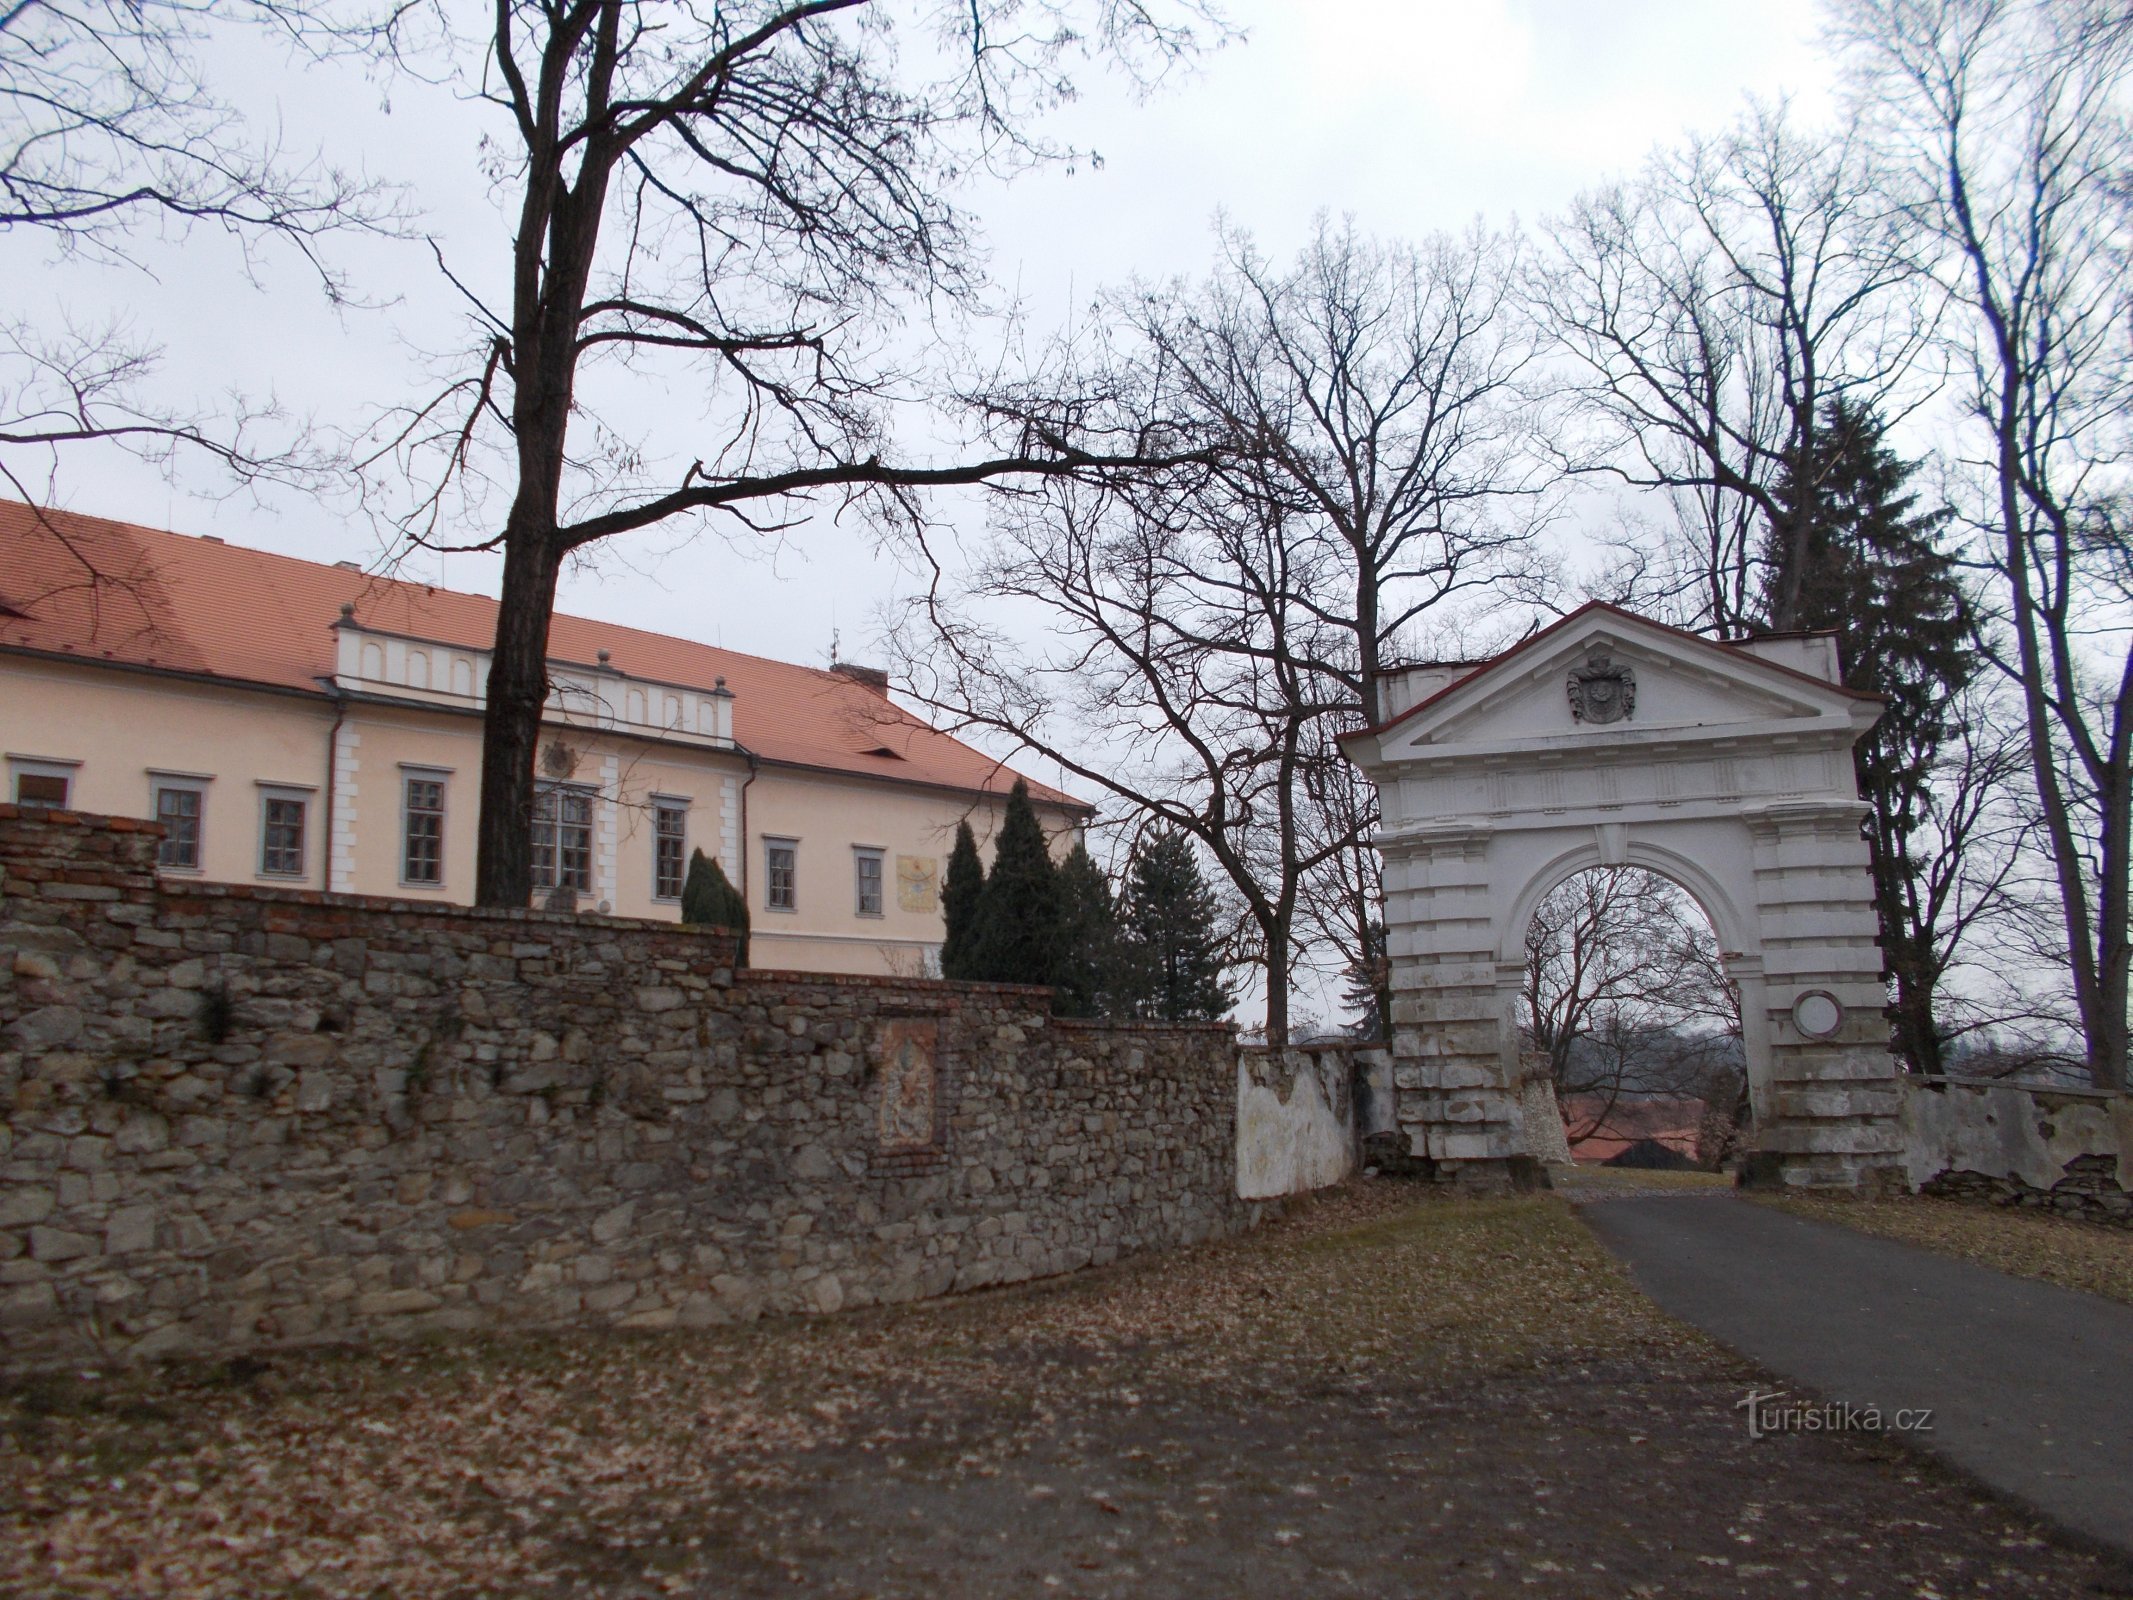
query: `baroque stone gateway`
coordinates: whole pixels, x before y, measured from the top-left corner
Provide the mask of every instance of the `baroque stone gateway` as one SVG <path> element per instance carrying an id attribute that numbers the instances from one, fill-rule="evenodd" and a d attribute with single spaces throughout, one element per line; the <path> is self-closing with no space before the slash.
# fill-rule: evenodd
<path id="1" fill-rule="evenodd" d="M 1088 1025 L 1048 1017 L 1045 990 L 735 970 L 723 935 L 676 926 L 156 880 L 154 825 L 0 806 L 0 1336 L 6 1364 L 122 1358 L 443 1329 L 691 1325 L 902 1300 L 1034 1277 L 1245 1229 L 1259 1208 L 1237 1197 L 1235 1039 L 1228 1026 Z"/>
<path id="2" fill-rule="evenodd" d="M 1907 1187 L 1897 1067 L 1887 1047 L 1880 949 L 1851 748 L 1880 714 L 1880 701 L 1841 684 L 1832 637 L 1808 634 L 1716 643 L 1595 602 L 1490 661 L 1419 666 L 1389 676 L 1378 724 L 1342 741 L 1378 789 L 1393 1003 L 1395 1112 L 1410 1157 L 1439 1177 L 1492 1187 L 1528 1168 L 1549 1142 L 1524 1119 L 1518 1009 L 1526 930 L 1542 896 L 1587 868 L 1635 865 L 1671 878 L 1708 913 L 1740 996 L 1744 1052 L 1757 1136 L 1757 1177 L 1790 1185 L 1874 1189 Z"/>

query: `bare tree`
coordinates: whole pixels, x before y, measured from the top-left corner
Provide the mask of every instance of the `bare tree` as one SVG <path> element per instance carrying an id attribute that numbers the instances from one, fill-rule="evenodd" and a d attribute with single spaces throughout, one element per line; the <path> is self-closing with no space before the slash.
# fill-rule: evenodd
<path id="1" fill-rule="evenodd" d="M 1534 359 L 1531 329 L 1512 299 L 1522 244 L 1479 230 L 1408 245 L 1372 240 L 1322 218 L 1294 264 L 1281 269 L 1261 256 L 1249 237 L 1225 225 L 1219 233 L 1220 265 L 1205 285 L 1141 290 L 1110 303 L 1202 424 L 1226 435 L 1249 466 L 1234 491 L 1272 500 L 1292 537 L 1322 547 L 1311 568 L 1319 583 L 1296 597 L 1340 654 L 1311 664 L 1341 686 L 1356 718 L 1366 722 L 1380 714 L 1378 681 L 1416 629 L 1455 599 L 1478 596 L 1530 567 L 1533 535 L 1547 519 L 1556 478 L 1535 453 L 1523 383 Z"/>
<path id="2" fill-rule="evenodd" d="M 1330 844 L 1320 867 L 1304 882 L 1301 918 L 1322 947 L 1313 965 L 1323 976 L 1340 979 L 1351 1013 L 1346 1025 L 1363 1038 L 1391 1039 L 1391 972 L 1384 914 L 1381 861 L 1373 837 L 1379 816 L 1374 786 L 1320 728 L 1322 747 L 1301 772 L 1308 803 L 1304 813 L 1307 836 L 1315 845 Z"/>
<path id="3" fill-rule="evenodd" d="M 915 600 L 903 614 L 892 641 L 912 693 L 959 727 L 989 729 L 1043 755 L 1127 805 L 1131 816 L 1177 829 L 1207 850 L 1240 917 L 1238 952 L 1257 962 L 1265 986 L 1268 1038 L 1286 1037 L 1298 915 L 1307 878 L 1344 843 L 1311 838 L 1304 773 L 1317 754 L 1315 729 L 1333 710 L 1326 682 L 1309 665 L 1326 648 L 1293 596 L 1308 581 L 1297 565 L 1311 554 L 1265 513 L 1268 501 L 1223 495 L 1213 475 L 1187 488 L 1169 484 L 1098 493 L 1066 479 L 1002 499 L 994 537 L 958 592 Z M 986 605 L 1023 610 L 1045 645 L 1020 644 L 981 620 Z"/>
<path id="4" fill-rule="evenodd" d="M 1382 715 L 1380 680 L 1418 636 L 1468 600 L 1492 599 L 1535 580 L 1533 534 L 1548 521 L 1557 481 L 1531 440 L 1525 382 L 1533 360 L 1533 332 L 1512 296 L 1523 244 L 1514 236 L 1438 235 L 1411 246 L 1374 240 L 1320 218 L 1304 251 L 1286 268 L 1270 263 L 1247 236 L 1225 225 L 1219 233 L 1220 268 L 1202 287 L 1147 290 L 1116 308 L 1167 371 L 1201 425 L 1232 442 L 1241 465 L 1230 488 L 1247 499 L 1264 499 L 1290 538 L 1312 548 L 1295 566 L 1311 578 L 1293 597 L 1323 653 L 1308 663 L 1337 710 L 1307 736 L 1301 826 L 1317 868 L 1304 876 L 1300 904 L 1322 975 L 1370 975 L 1383 965 L 1375 795 L 1335 747 L 1332 737 Z M 1388 1026 L 1386 983 L 1369 977 L 1379 1030 Z"/>
<path id="5" fill-rule="evenodd" d="M 253 130 L 233 101 L 218 92 L 206 67 L 216 45 L 239 27 L 298 34 L 311 22 L 307 0 L 22 0 L 0 10 L 0 233 L 40 238 L 71 269 L 100 264 L 145 270 L 154 254 L 202 227 L 221 230 L 254 268 L 269 244 L 292 250 L 332 300 L 344 298 L 345 282 L 322 250 L 329 235 L 349 231 L 392 231 L 401 221 L 395 193 Z M 0 475 L 24 500 L 40 500 L 29 463 L 67 446 L 100 440 L 159 461 L 183 451 L 205 453 L 240 478 L 316 478 L 323 463 L 299 441 L 273 437 L 274 408 L 236 400 L 220 406 L 161 404 L 147 393 L 161 352 L 123 320 L 61 318 L 41 326 L 18 302 L 0 326 Z"/>
<path id="6" fill-rule="evenodd" d="M 369 463 L 401 533 L 416 541 L 502 549 L 502 597 L 487 690 L 476 894 L 482 904 L 523 904 L 531 889 L 530 818 L 554 589 L 564 560 L 601 542 L 679 519 L 749 530 L 791 527 L 825 504 L 915 523 L 922 489 L 1165 459 L 1132 434 L 1108 433 L 1090 396 L 1029 385 L 988 403 L 977 380 L 925 365 L 928 346 L 954 341 L 906 337 L 902 319 L 975 307 L 982 288 L 970 219 L 955 197 L 967 176 L 1065 156 L 1030 133 L 1032 113 L 1070 93 L 1073 61 L 1102 56 L 1147 80 L 1192 50 L 1208 14 L 1189 0 L 1006 0 L 750 0 L 707 7 L 632 0 L 500 0 L 479 33 L 461 34 L 464 13 L 435 0 L 394 9 L 375 41 L 409 72 L 442 76 L 494 111 L 488 168 L 514 223 L 504 271 L 490 275 L 439 262 L 469 304 L 474 337 L 439 389 L 386 423 Z M 956 402 L 977 432 L 970 453 L 943 465 L 900 456 L 891 423 L 915 402 Z M 608 420 L 618 395 L 660 384 L 685 398 L 695 442 L 671 454 Z"/>
<path id="7" fill-rule="evenodd" d="M 1874 133 L 1906 185 L 1907 213 L 1935 248 L 1928 263 L 1951 310 L 1943 332 L 1963 390 L 1972 494 L 1964 508 L 1996 580 L 1998 662 L 2020 693 L 2041 827 L 2057 878 L 2066 954 L 2092 1079 L 2104 1088 L 2126 1085 L 2133 842 L 2133 562 L 2125 499 L 2133 456 L 2133 279 L 2133 133 L 2125 111 L 2133 77 L 2133 13 L 2098 0 L 1858 0 L 1844 24 L 1861 102 L 1874 108 Z"/>
<path id="8" fill-rule="evenodd" d="M 1004 731 L 1200 838 L 1231 878 L 1267 975 L 1270 1034 L 1283 1029 L 1292 967 L 1369 971 L 1378 948 L 1373 798 L 1340 757 L 1333 736 L 1378 714 L 1380 677 L 1406 638 L 1528 568 L 1553 483 L 1526 438 L 1521 380 L 1532 350 L 1510 300 L 1517 244 L 1478 233 L 1404 248 L 1322 222 L 1293 265 L 1276 268 L 1234 229 L 1221 230 L 1219 267 L 1205 283 L 1144 286 L 1107 296 L 1092 366 L 1147 428 L 1182 425 L 1220 452 L 1191 479 L 1111 499 L 1099 517 L 1069 500 L 1017 517 L 965 596 L 917 612 L 901 643 L 921 693 L 955 717 Z M 1041 661 L 986 649 L 963 601 L 1031 604 L 1060 630 L 1061 654 Z M 1062 728 L 1038 684 L 1075 678 L 1081 716 Z"/>
<path id="9" fill-rule="evenodd" d="M 1799 554 L 1808 532 L 1775 490 L 1788 465 L 1808 459 L 1829 403 L 1840 399 L 1886 412 L 1894 395 L 1913 380 L 1924 333 L 1895 211 L 1884 199 L 1855 126 L 1824 137 L 1801 132 L 1784 107 L 1755 107 L 1727 134 L 1656 154 L 1636 180 L 1586 194 L 1551 229 L 1552 249 L 1532 267 L 1527 291 L 1535 315 L 1551 328 L 1563 369 L 1564 465 L 1669 494 L 1677 522 L 1663 554 L 1637 563 L 1631 600 L 1647 609 L 1680 611 L 1686 624 L 1737 633 L 1752 624 L 1790 629 L 1798 590 L 1781 588 L 1764 611 L 1759 563 L 1764 529 Z"/>

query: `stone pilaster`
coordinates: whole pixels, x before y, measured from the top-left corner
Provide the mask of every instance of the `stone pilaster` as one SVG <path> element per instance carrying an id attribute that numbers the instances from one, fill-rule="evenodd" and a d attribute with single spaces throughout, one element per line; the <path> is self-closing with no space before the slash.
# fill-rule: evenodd
<path id="1" fill-rule="evenodd" d="M 1899 1084 L 1889 1053 L 1885 993 L 1867 853 L 1857 804 L 1810 803 L 1769 805 L 1746 815 L 1753 838 L 1762 956 L 1760 1025 L 1766 1030 L 1770 1068 L 1757 1139 L 1766 1170 L 1789 1186 L 1882 1187 L 1903 1182 Z M 1826 1037 L 1810 1036 L 1794 1018 L 1800 996 L 1820 991 L 1843 1008 L 1840 1026 Z"/>
<path id="2" fill-rule="evenodd" d="M 359 795 L 360 734 L 352 718 L 344 719 L 334 731 L 334 764 L 332 784 L 332 825 L 328 840 L 327 889 L 332 892 L 353 893 L 356 877 L 357 810 Z"/>
<path id="3" fill-rule="evenodd" d="M 1525 1154 L 1519 1103 L 1503 1065 L 1505 1030 L 1492 945 L 1487 829 L 1457 828 L 1414 833 L 1381 841 L 1393 979 L 1393 1068 L 1397 1120 L 1413 1154 L 1446 1180 L 1492 1185 L 1505 1181 L 1510 1158 Z"/>

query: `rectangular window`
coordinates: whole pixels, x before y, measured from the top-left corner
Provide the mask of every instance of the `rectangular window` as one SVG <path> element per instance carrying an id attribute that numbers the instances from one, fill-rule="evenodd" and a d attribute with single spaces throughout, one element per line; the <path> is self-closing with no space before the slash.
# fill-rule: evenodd
<path id="1" fill-rule="evenodd" d="M 283 877 L 302 877 L 305 872 L 305 839 L 308 802 L 302 798 L 267 794 L 262 800 L 262 840 L 260 868 L 261 875 Z"/>
<path id="2" fill-rule="evenodd" d="M 533 815 L 533 874 L 535 887 L 542 890 L 566 889 L 581 893 L 591 892 L 593 794 L 582 789 L 551 785 L 536 792 Z"/>
<path id="3" fill-rule="evenodd" d="M 441 885 L 444 830 L 444 781 L 441 777 L 409 775 L 404 779 L 402 880 L 409 885 Z"/>
<path id="4" fill-rule="evenodd" d="M 796 909 L 796 884 L 797 842 L 792 840 L 765 839 L 765 904 L 768 909 L 790 911 Z"/>
<path id="5" fill-rule="evenodd" d="M 67 807 L 70 783 L 69 778 L 58 774 L 17 771 L 15 800 L 18 805 L 58 808 Z"/>
<path id="6" fill-rule="evenodd" d="M 863 916 L 879 916 L 883 914 L 883 878 L 884 856 L 880 849 L 855 847 L 856 903 L 857 914 Z"/>
<path id="7" fill-rule="evenodd" d="M 203 793 L 197 786 L 158 784 L 155 794 L 155 819 L 164 828 L 164 836 L 158 848 L 158 864 L 161 868 L 189 871 L 199 870 L 201 865 L 201 828 Z"/>
<path id="8" fill-rule="evenodd" d="M 682 894 L 686 872 L 687 806 L 678 803 L 654 802 L 654 898 L 662 900 L 678 900 Z"/>
<path id="9" fill-rule="evenodd" d="M 65 758 L 46 758 L 10 753 L 7 758 L 9 788 L 7 797 L 20 806 L 68 809 L 74 804 L 73 779 L 80 765 L 78 761 Z"/>

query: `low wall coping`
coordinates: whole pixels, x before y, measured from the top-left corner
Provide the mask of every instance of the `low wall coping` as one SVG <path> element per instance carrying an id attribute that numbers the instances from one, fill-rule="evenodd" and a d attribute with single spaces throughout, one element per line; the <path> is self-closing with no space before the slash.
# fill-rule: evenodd
<path id="1" fill-rule="evenodd" d="M 2126 1099 L 2133 1091 L 2077 1086 L 2048 1085 L 2007 1079 L 1960 1076 L 1951 1074 L 1927 1075 L 1911 1074 L 1904 1080 L 1917 1088 L 1943 1091 L 1949 1088 L 1980 1090 L 1996 1089 L 2017 1091 L 2037 1096 L 2091 1100 L 2106 1103 Z"/>
<path id="2" fill-rule="evenodd" d="M 431 899 L 357 894 L 269 885 L 237 884 L 162 873 L 144 867 L 138 874 L 165 904 L 182 910 L 187 902 L 239 902 L 317 910 L 343 910 L 503 924 L 514 927 L 612 928 L 618 931 L 645 930 L 691 938 L 735 939 L 740 931 L 657 919 L 515 907 L 485 907 Z M 916 989 L 951 997 L 961 994 L 1013 995 L 1048 1000 L 1052 986 L 747 967 L 734 969 L 737 983 Z M 0 821 L 16 820 L 90 832 L 163 836 L 163 824 L 146 819 L 0 803 Z M 1054 1019 L 1053 1024 L 1071 1021 L 1077 1026 L 1128 1027 L 1144 1031 L 1235 1030 L 1231 1023 L 1148 1024 L 1109 1019 Z"/>

